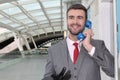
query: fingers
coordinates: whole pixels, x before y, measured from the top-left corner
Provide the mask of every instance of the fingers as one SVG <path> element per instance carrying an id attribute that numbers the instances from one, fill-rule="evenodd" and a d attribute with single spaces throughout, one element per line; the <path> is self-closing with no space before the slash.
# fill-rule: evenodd
<path id="1" fill-rule="evenodd" d="M 56 74 L 52 74 L 51 77 L 55 80 L 56 80 L 58 75 Z"/>
<path id="2" fill-rule="evenodd" d="M 92 29 L 88 29 L 84 31 L 83 34 L 87 37 L 88 36 L 92 37 L 94 34 L 93 30 Z"/>
<path id="3" fill-rule="evenodd" d="M 59 80 L 69 80 L 71 76 L 70 70 L 69 69 L 66 73 L 66 67 L 64 67 L 59 75 Z"/>
<path id="4" fill-rule="evenodd" d="M 91 36 L 94 36 L 94 33 L 92 29 L 91 30 Z"/>
<path id="5" fill-rule="evenodd" d="M 71 76 L 70 70 L 69 69 L 66 73 L 66 67 L 63 67 L 62 72 L 61 70 L 60 74 L 56 75 L 58 74 L 54 74 L 50 76 L 54 79 L 52 80 L 69 80 Z"/>
<path id="6" fill-rule="evenodd" d="M 61 80 L 63 77 L 65 73 L 66 69 L 66 67 L 63 67 L 62 72 L 61 70 L 60 74 L 56 74 L 56 73 L 51 75 L 51 77 L 55 80 Z"/>
<path id="7" fill-rule="evenodd" d="M 71 76 L 71 73 L 69 69 L 65 74 L 63 78 L 63 80 L 69 80 Z"/>
<path id="8" fill-rule="evenodd" d="M 89 52 L 90 52 L 93 46 L 91 44 L 91 38 L 94 34 L 92 30 L 90 29 L 87 30 L 86 29 L 84 33 L 86 37 L 83 41 L 83 45 L 85 49 Z"/>
<path id="9" fill-rule="evenodd" d="M 63 68 L 59 75 L 58 74 L 59 77 L 64 75 L 64 74 L 66 71 L 66 67 L 63 67 Z"/>

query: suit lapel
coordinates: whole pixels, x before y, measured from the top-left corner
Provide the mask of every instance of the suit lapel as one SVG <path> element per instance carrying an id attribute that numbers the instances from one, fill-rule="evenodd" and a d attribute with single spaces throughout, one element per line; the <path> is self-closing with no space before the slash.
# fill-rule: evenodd
<path id="1" fill-rule="evenodd" d="M 76 64 L 78 68 L 78 72 L 80 72 L 80 71 L 82 64 L 83 63 L 86 56 L 87 51 L 85 49 L 82 44 L 80 51 L 77 62 Z"/>
<path id="2" fill-rule="evenodd" d="M 64 65 L 69 68 L 69 59 L 70 59 L 70 63 L 73 63 L 72 60 L 71 61 L 70 57 L 67 45 L 66 38 L 62 41 L 61 48 L 61 54 L 63 58 L 62 57 Z M 78 58 L 78 59 L 75 65 L 78 67 L 78 73 L 80 71 L 82 64 L 83 63 L 86 56 L 87 52 L 83 46 L 82 44 L 80 51 Z M 67 64 L 66 65 L 66 63 L 67 63 Z M 75 64 L 73 64 L 73 65 L 74 65 Z"/>
<path id="3" fill-rule="evenodd" d="M 68 61 L 69 53 L 67 45 L 66 38 L 62 41 L 61 48 L 61 54 L 63 58 L 62 57 L 64 65 L 66 65 L 66 67 L 70 66 L 69 65 Z M 66 63 L 67 63 L 68 64 L 66 64 Z"/>

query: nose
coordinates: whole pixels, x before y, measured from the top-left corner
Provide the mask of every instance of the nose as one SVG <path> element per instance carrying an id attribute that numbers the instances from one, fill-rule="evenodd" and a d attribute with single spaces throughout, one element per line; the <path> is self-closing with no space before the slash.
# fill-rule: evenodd
<path id="1" fill-rule="evenodd" d="M 78 22 L 77 18 L 74 18 L 73 21 L 74 25 L 75 24 Z"/>

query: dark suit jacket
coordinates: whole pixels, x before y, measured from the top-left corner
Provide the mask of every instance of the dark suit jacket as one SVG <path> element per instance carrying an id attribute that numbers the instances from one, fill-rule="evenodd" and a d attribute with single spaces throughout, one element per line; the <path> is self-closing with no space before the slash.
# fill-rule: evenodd
<path id="1" fill-rule="evenodd" d="M 48 53 L 48 57 L 46 66 L 45 71 L 44 79 L 42 80 L 54 80 L 51 77 L 52 74 L 55 73 L 59 74 L 64 66 L 65 67 L 68 68 L 66 69 L 71 71 L 71 75 L 72 75 L 70 79 L 71 80 L 101 80 L 100 70 L 100 66 L 104 72 L 108 75 L 112 77 L 114 77 L 114 57 L 113 57 L 105 46 L 104 42 L 100 40 L 93 40 L 92 38 L 91 43 L 92 45 L 96 47 L 95 52 L 93 56 L 90 56 L 84 47 L 82 46 L 77 60 L 76 64 L 72 64 L 74 63 L 71 61 L 67 46 L 66 39 L 65 39 L 61 41 L 55 45 L 49 48 Z"/>

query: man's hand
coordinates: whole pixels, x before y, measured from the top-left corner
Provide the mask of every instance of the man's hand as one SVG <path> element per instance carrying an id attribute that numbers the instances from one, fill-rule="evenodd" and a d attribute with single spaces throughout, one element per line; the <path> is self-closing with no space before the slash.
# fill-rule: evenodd
<path id="1" fill-rule="evenodd" d="M 54 74 L 50 76 L 55 80 L 69 80 L 71 76 L 70 71 L 69 69 L 66 73 L 66 67 L 63 67 L 62 71 L 58 74 Z"/>
<path id="2" fill-rule="evenodd" d="M 92 46 L 90 42 L 91 40 L 91 38 L 94 34 L 92 30 L 93 29 L 87 29 L 89 30 L 85 30 L 83 33 L 86 37 L 83 41 L 83 45 L 88 52 L 90 52 L 93 46 Z"/>

